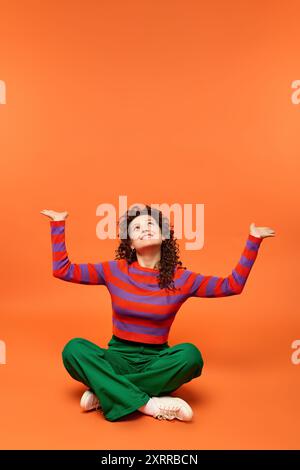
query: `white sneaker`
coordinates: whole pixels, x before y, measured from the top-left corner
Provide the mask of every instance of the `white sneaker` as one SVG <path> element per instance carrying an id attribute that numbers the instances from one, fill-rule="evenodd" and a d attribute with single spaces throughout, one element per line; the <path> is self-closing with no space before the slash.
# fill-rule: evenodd
<path id="1" fill-rule="evenodd" d="M 166 397 L 152 397 L 159 410 L 159 411 L 152 416 L 158 419 L 165 419 L 169 420 L 178 419 L 184 421 L 190 421 L 193 416 L 193 412 L 191 407 L 182 399 L 178 397 L 164 396 Z"/>
<path id="2" fill-rule="evenodd" d="M 83 394 L 81 398 L 80 405 L 85 411 L 93 410 L 102 409 L 99 400 L 95 394 L 91 391 L 90 390 L 86 390 Z"/>

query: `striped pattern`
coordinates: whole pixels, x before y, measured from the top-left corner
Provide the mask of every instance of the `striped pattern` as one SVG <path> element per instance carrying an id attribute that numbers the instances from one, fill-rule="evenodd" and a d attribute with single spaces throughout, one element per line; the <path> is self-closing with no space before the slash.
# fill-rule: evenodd
<path id="1" fill-rule="evenodd" d="M 174 279 L 175 287 L 179 289 L 175 292 L 160 289 L 157 282 L 158 269 L 144 268 L 136 261 L 129 265 L 126 260 L 113 260 L 96 263 L 77 264 L 70 262 L 65 245 L 65 221 L 50 221 L 53 262 L 53 275 L 60 279 L 71 282 L 85 284 L 105 285 L 110 292 L 112 304 L 112 327 L 114 336 L 131 341 L 154 344 L 161 344 L 167 342 L 170 329 L 177 313 L 183 303 L 190 297 L 220 297 L 241 294 L 257 255 L 262 239 L 249 234 L 243 251 L 238 263 L 230 275 L 224 278 L 210 275 L 204 275 L 179 267 L 175 270 Z"/>

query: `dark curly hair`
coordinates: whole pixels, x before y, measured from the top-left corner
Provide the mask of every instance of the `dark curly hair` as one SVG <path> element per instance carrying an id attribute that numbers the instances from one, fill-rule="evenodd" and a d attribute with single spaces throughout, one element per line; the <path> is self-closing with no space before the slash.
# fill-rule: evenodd
<path id="1" fill-rule="evenodd" d="M 139 215 L 147 214 L 152 216 L 156 221 L 160 228 L 161 232 L 166 238 L 162 240 L 161 249 L 161 257 L 158 263 L 159 272 L 158 275 L 158 284 L 161 289 L 165 288 L 173 291 L 177 290 L 174 283 L 173 277 L 177 265 L 181 269 L 188 269 L 182 265 L 182 263 L 179 258 L 179 249 L 176 238 L 174 238 L 174 230 L 172 225 L 169 225 L 169 220 L 163 215 L 161 211 L 148 205 L 141 209 L 137 204 L 126 211 L 126 213 L 118 220 L 119 230 L 118 237 L 121 241 L 118 247 L 115 251 L 116 255 L 115 260 L 126 259 L 129 265 L 135 261 L 137 261 L 136 250 L 131 248 L 131 240 L 128 231 L 129 224 Z"/>

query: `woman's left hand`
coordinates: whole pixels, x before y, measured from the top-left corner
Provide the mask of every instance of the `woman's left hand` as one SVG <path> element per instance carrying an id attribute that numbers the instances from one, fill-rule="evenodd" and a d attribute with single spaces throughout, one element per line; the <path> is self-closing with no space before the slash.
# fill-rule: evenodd
<path id="1" fill-rule="evenodd" d="M 254 221 L 250 226 L 250 234 L 256 237 L 260 238 L 264 238 L 268 237 L 275 236 L 275 231 L 269 227 L 256 227 Z"/>

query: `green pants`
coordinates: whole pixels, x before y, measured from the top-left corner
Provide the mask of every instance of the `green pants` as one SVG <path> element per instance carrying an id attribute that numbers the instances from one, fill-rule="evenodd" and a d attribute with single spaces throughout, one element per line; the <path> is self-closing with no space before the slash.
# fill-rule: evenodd
<path id="1" fill-rule="evenodd" d="M 83 383 L 97 395 L 105 418 L 110 421 L 114 421 L 136 410 L 147 403 L 152 396 L 158 396 L 167 395 L 178 388 L 183 384 L 201 375 L 203 364 L 202 356 L 198 348 L 193 343 L 181 343 L 171 347 L 167 342 L 161 345 L 155 345 L 124 340 L 113 335 L 108 344 L 108 348 L 103 348 L 84 338 L 73 338 L 65 346 L 62 353 L 63 362 L 66 369 L 74 379 Z"/>

